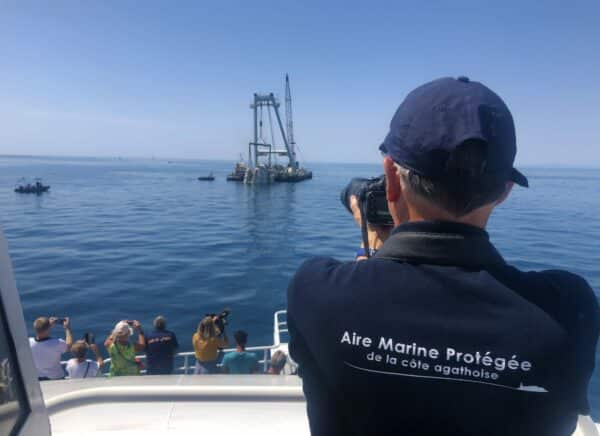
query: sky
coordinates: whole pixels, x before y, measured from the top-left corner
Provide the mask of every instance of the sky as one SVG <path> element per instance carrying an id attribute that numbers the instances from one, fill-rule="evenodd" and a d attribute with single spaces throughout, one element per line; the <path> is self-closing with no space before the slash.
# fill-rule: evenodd
<path id="1" fill-rule="evenodd" d="M 252 134 L 252 114 L 249 106 L 254 92 L 273 92 L 283 98 L 285 73 L 290 74 L 294 108 L 294 130 L 301 160 L 312 162 L 379 162 L 377 147 L 387 132 L 390 119 L 405 95 L 418 85 L 439 77 L 464 75 L 488 85 L 504 99 L 514 115 L 518 142 L 517 165 L 600 166 L 600 1 L 412 1 L 180 1 L 55 1 L 0 0 L 0 154 L 145 157 L 235 160 L 246 150 Z"/>

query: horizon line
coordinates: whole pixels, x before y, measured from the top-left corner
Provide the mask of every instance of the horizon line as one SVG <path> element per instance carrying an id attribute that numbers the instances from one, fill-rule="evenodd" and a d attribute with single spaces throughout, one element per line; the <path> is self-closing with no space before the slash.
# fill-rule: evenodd
<path id="1" fill-rule="evenodd" d="M 196 162 L 200 161 L 217 162 L 238 162 L 240 159 L 215 158 L 154 156 L 126 155 L 121 156 L 117 155 L 106 156 L 59 154 L 54 155 L 34 154 L 20 154 L 0 153 L 0 158 L 19 158 L 23 159 L 32 158 L 67 159 L 85 159 L 108 160 L 153 160 L 173 162 L 178 161 Z M 527 163 L 516 166 L 523 168 L 550 168 L 585 169 L 600 169 L 600 163 L 588 164 L 580 164 L 558 163 L 546 162 L 548 163 Z M 338 161 L 322 160 L 320 161 L 306 161 L 307 164 L 336 164 L 359 165 L 374 165 L 382 163 L 377 160 L 360 162 L 354 161 Z"/>

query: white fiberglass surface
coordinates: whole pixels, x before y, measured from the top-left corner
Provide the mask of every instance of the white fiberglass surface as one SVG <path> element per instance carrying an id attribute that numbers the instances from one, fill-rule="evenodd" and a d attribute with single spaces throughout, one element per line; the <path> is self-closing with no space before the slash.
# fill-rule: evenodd
<path id="1" fill-rule="evenodd" d="M 50 419 L 53 435 L 121 435 L 188 434 L 192 431 L 218 431 L 221 435 L 226 427 L 228 435 L 238 430 L 248 434 L 274 434 L 279 431 L 287 435 L 309 435 L 304 401 L 301 394 L 299 378 L 294 376 L 279 376 L 257 375 L 253 376 L 171 376 L 106 378 L 82 380 L 67 380 L 42 383 L 46 405 L 55 404 L 72 395 L 81 395 L 81 401 L 69 401 L 68 407 L 50 407 L 51 413 Z M 200 392 L 198 398 L 202 398 L 203 389 L 223 388 L 227 392 L 219 398 L 205 401 L 187 401 L 181 397 L 195 388 Z M 118 398 L 112 397 L 109 401 L 90 404 L 84 397 L 86 391 L 99 392 L 103 389 L 118 390 Z M 262 400 L 241 400 L 239 396 L 249 389 L 266 394 Z M 162 395 L 159 401 L 150 396 L 133 396 L 141 389 L 148 389 L 148 393 L 167 390 L 168 396 Z M 279 393 L 292 392 L 283 399 L 275 399 Z"/>
<path id="2" fill-rule="evenodd" d="M 201 430 L 203 434 L 234 434 L 239 432 L 249 435 L 262 434 L 309 435 L 304 403 L 266 402 L 219 402 L 161 403 L 117 403 L 85 406 L 60 412 L 51 416 L 51 427 L 55 436 L 91 434 L 95 435 L 108 434 L 147 435 L 162 434 L 194 434 Z"/>

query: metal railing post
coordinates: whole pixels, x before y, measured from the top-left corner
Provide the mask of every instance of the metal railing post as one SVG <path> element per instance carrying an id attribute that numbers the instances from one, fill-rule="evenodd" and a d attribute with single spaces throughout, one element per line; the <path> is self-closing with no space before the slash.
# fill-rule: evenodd
<path id="1" fill-rule="evenodd" d="M 189 366 L 188 361 L 188 354 L 184 355 L 184 374 L 187 375 L 188 373 Z"/>
<path id="2" fill-rule="evenodd" d="M 263 357 L 264 361 L 263 366 L 263 372 L 265 372 L 266 373 L 268 369 L 267 359 L 268 357 L 268 353 L 267 349 L 264 349 L 263 352 Z"/>

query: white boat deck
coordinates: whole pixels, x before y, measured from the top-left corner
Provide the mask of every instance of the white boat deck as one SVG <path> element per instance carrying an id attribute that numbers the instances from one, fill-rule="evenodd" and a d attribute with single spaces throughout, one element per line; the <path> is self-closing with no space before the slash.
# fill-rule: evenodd
<path id="1" fill-rule="evenodd" d="M 262 434 L 310 435 L 299 377 L 292 376 L 251 375 L 247 376 L 225 375 L 197 376 L 174 375 L 170 376 L 147 376 L 50 381 L 41 384 L 45 402 L 49 412 L 52 434 L 59 436 L 90 435 L 98 436 L 105 435 L 185 435 L 209 432 L 221 434 L 234 434 L 238 431 L 248 435 Z"/>
<path id="2" fill-rule="evenodd" d="M 64 380 L 41 383 L 45 403 L 49 413 L 53 436 L 122 436 L 142 436 L 205 434 L 234 434 L 241 432 L 246 435 L 281 434 L 299 436 L 310 436 L 306 412 L 306 405 L 302 392 L 300 379 L 296 376 L 248 375 L 214 375 L 204 376 L 172 375 Z M 596 427 L 589 417 L 581 417 L 575 436 L 598 436 Z"/>

